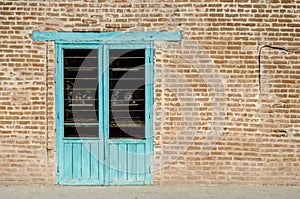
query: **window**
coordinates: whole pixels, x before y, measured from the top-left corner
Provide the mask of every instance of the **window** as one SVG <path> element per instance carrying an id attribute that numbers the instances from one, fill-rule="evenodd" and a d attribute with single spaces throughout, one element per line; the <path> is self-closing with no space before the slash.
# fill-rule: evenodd
<path id="1" fill-rule="evenodd" d="M 109 75 L 108 79 L 109 83 L 109 111 L 108 115 L 109 119 L 109 138 L 145 138 L 145 49 L 109 49 Z M 98 71 L 99 65 L 98 49 L 64 49 L 63 53 L 64 67 L 64 137 L 98 137 L 99 131 L 99 103 L 98 88 L 99 75 Z"/>
<path id="2" fill-rule="evenodd" d="M 64 112 L 65 110 L 64 119 L 64 137 L 97 137 L 99 129 L 98 122 L 98 50 L 84 49 L 65 49 L 64 52 Z"/>
<path id="3" fill-rule="evenodd" d="M 141 138 L 145 137 L 145 61 L 145 49 L 111 49 L 109 52 L 109 94 L 110 98 L 109 119 L 109 137 L 112 138 L 124 137 Z"/>

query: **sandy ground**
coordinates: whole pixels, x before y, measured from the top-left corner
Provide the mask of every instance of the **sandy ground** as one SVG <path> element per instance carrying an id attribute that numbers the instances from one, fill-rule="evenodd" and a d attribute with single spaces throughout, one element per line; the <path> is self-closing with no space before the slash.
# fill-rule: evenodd
<path id="1" fill-rule="evenodd" d="M 167 198 L 175 199 L 179 198 L 190 199 L 248 199 L 300 199 L 300 187 L 296 186 L 235 186 L 229 185 L 231 186 L 128 186 L 118 187 L 76 186 L 0 186 L 0 199 L 52 199 L 56 198 L 63 199 L 72 198 L 81 199 L 91 199 L 98 198 L 113 199 L 117 198 L 128 199 L 169 199 Z"/>

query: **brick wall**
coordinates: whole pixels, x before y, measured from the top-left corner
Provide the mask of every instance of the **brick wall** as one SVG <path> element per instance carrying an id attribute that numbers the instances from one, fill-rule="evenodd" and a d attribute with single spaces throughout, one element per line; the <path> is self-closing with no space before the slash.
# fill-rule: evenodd
<path id="1" fill-rule="evenodd" d="M 241 0 L 233 2 L 228 0 L 202 1 L 161 1 L 109 0 L 45 1 L 0 1 L 0 8 L 0 145 L 0 184 L 55 184 L 55 151 L 54 90 L 55 51 L 53 42 L 33 42 L 31 38 L 32 31 L 183 31 L 183 40 L 179 43 L 155 42 L 155 81 L 154 184 L 253 184 L 300 185 L 300 59 L 298 54 L 264 48 L 261 54 L 261 91 L 259 86 L 258 50 L 260 46 L 267 44 L 289 49 L 300 49 L 300 2 L 296 0 L 261 0 L 247 1 Z"/>

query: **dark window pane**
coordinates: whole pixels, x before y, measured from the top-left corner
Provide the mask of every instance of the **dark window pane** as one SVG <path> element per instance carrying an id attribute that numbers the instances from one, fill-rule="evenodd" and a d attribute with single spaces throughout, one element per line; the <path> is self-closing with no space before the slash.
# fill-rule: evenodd
<path id="1" fill-rule="evenodd" d="M 145 70 L 145 49 L 132 50 L 132 49 L 114 49 L 109 51 L 109 106 L 109 137 L 112 138 L 144 138 L 145 136 Z"/>
<path id="2" fill-rule="evenodd" d="M 64 137 L 98 137 L 98 64 L 98 50 L 84 49 L 65 49 L 64 52 L 64 108 L 65 112 L 64 123 Z"/>

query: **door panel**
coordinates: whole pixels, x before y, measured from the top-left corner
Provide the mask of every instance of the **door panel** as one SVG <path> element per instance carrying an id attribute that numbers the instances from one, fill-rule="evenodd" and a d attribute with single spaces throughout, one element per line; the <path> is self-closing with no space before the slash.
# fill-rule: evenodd
<path id="1" fill-rule="evenodd" d="M 133 184 L 137 185 L 146 184 L 151 184 L 147 180 L 146 176 L 149 172 L 149 168 L 147 168 L 147 156 L 145 148 L 145 143 L 133 142 L 129 141 L 125 141 L 113 142 L 109 144 L 109 154 L 108 154 L 110 158 L 108 170 L 109 175 L 109 179 L 108 183 L 111 185 L 124 185 Z"/>
<path id="2" fill-rule="evenodd" d="M 70 141 L 66 141 L 64 145 L 64 175 L 63 180 L 64 178 L 63 184 L 82 185 L 86 184 L 91 185 L 104 184 L 100 182 L 102 182 L 104 178 L 103 173 L 103 164 L 99 160 L 102 158 L 100 154 L 104 154 L 104 151 L 101 151 L 98 142 L 80 142 L 70 143 Z"/>

